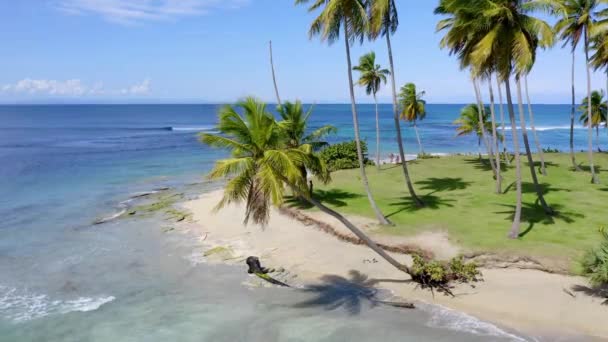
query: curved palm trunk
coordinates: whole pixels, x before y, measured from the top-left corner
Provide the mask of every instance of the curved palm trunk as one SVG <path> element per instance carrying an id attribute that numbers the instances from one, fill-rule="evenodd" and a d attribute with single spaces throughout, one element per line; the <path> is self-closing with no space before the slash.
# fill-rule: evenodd
<path id="1" fill-rule="evenodd" d="M 282 103 L 280 97 L 276 79 L 275 72 L 274 64 L 273 60 L 272 41 L 269 41 L 269 47 L 270 61 L 272 73 L 273 82 L 278 106 L 282 106 Z"/>
<path id="2" fill-rule="evenodd" d="M 598 152 L 601 152 L 601 148 L 599 140 L 599 124 L 595 127 L 596 129 L 596 143 L 598 150 Z"/>
<path id="3" fill-rule="evenodd" d="M 588 50 L 589 50 L 589 44 L 588 29 L 585 29 L 585 51 L 586 63 L 587 85 L 588 114 L 588 121 L 591 122 L 592 115 L 591 90 L 591 74 L 590 70 Z M 599 179 L 596 174 L 595 169 L 593 157 L 593 128 L 591 124 L 588 124 L 588 147 L 589 161 L 592 178 L 591 182 L 594 184 L 599 184 Z"/>
<path id="4" fill-rule="evenodd" d="M 312 204 L 323 212 L 337 219 L 338 220 L 371 249 L 388 262 L 396 268 L 401 271 L 411 274 L 410 269 L 405 265 L 400 263 L 379 246 L 371 239 L 346 218 L 337 212 L 323 205 L 323 204 L 312 198 L 307 198 L 307 201 Z"/>
<path id="5" fill-rule="evenodd" d="M 485 112 L 479 88 L 477 82 L 477 81 L 474 77 L 472 80 L 474 88 L 476 99 L 479 107 L 478 114 L 479 115 L 478 120 L 479 128 L 482 135 L 482 140 L 485 146 L 492 171 L 494 177 L 498 178 L 495 164 L 494 163 L 493 155 L 491 145 L 488 141 L 484 125 L 484 120 Z"/>
<path id="6" fill-rule="evenodd" d="M 386 37 L 389 60 L 391 75 L 392 96 L 393 100 L 394 121 L 397 135 L 397 142 L 399 150 L 399 154 L 402 162 L 403 171 L 409 193 L 414 203 L 418 207 L 424 207 L 424 203 L 417 195 L 413 186 L 410 176 L 405 156 L 398 109 L 394 64 L 393 59 L 391 41 L 389 32 L 387 32 Z"/>
<path id="7" fill-rule="evenodd" d="M 530 120 L 530 125 L 532 130 L 535 143 L 539 156 L 541 163 L 541 174 L 546 176 L 547 174 L 544 157 L 544 153 L 542 148 L 535 128 L 534 117 L 531 103 L 529 94 L 528 87 L 527 75 L 524 75 L 524 81 L 526 97 L 528 108 L 528 112 Z"/>
<path id="8" fill-rule="evenodd" d="M 344 33 L 346 53 L 348 72 L 349 88 L 351 101 L 355 138 L 361 176 L 363 184 L 371 206 L 380 224 L 387 225 L 390 223 L 380 210 L 374 199 L 370 189 L 368 179 L 366 174 L 361 145 L 359 133 L 359 125 L 354 92 L 354 87 L 352 75 L 352 67 L 348 32 L 345 21 L 344 26 Z"/>
<path id="9" fill-rule="evenodd" d="M 574 150 L 574 128 L 576 107 L 575 90 L 575 52 L 573 48 L 572 55 L 571 86 L 572 104 L 570 118 L 570 141 L 569 139 L 570 147 L 570 155 L 574 171 L 583 171 L 576 162 Z"/>
<path id="10" fill-rule="evenodd" d="M 506 137 L 505 128 L 504 109 L 503 107 L 502 90 L 501 85 L 497 74 L 496 76 L 496 81 L 498 89 L 500 109 L 501 125 L 502 137 L 503 137 L 502 141 L 504 158 L 506 162 L 507 165 L 510 165 L 510 160 L 507 153 L 507 149 L 505 141 Z"/>
<path id="11" fill-rule="evenodd" d="M 490 101 L 490 106 L 492 126 L 492 132 L 494 145 L 495 149 L 495 154 L 489 158 L 495 157 L 496 169 L 496 194 L 502 194 L 501 164 L 500 159 L 500 155 L 499 144 L 497 134 L 495 113 L 494 102 L 494 96 L 491 77 L 488 82 L 489 87 Z"/>
<path id="12" fill-rule="evenodd" d="M 417 136 L 417 141 L 419 146 L 419 150 L 422 156 L 423 155 L 425 154 L 421 141 L 419 133 L 416 122 L 415 120 L 413 124 L 415 130 L 416 138 Z"/>
<path id="13" fill-rule="evenodd" d="M 521 85 L 521 81 L 518 77 L 517 81 L 517 93 L 519 112 L 520 119 L 520 123 L 524 145 L 528 162 L 533 183 L 536 192 L 540 203 L 543 208 L 544 212 L 548 215 L 553 215 L 554 213 L 552 209 L 546 202 L 544 197 L 542 188 L 540 186 L 536 173 L 535 167 L 530 148 L 526 126 L 525 116 L 524 112 L 522 94 Z"/>
<path id="14" fill-rule="evenodd" d="M 378 170 L 380 170 L 380 150 L 381 152 L 380 143 L 380 127 L 379 116 L 378 103 L 377 98 L 375 93 L 374 92 L 373 96 L 375 104 L 376 124 L 376 165 Z"/>
<path id="15" fill-rule="evenodd" d="M 510 84 L 508 77 L 505 81 L 507 104 L 511 126 L 516 168 L 516 204 L 512 226 L 508 236 L 512 239 L 517 239 L 520 233 L 522 202 L 522 186 L 521 163 L 519 141 L 511 93 Z"/>

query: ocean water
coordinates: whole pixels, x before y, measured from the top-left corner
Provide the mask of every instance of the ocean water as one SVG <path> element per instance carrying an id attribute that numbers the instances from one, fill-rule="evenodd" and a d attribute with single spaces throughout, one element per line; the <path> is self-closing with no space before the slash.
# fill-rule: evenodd
<path id="1" fill-rule="evenodd" d="M 521 334 L 508 331 L 464 314 L 433 306 L 422 306 L 422 310 L 410 312 L 374 306 L 355 295 L 361 289 L 339 288 L 336 301 L 348 298 L 333 310 L 333 302 L 315 300 L 320 294 L 284 289 L 253 289 L 242 284 L 249 279 L 243 268 L 215 266 L 191 262 L 192 251 L 202 248 L 199 242 L 186 234 L 163 234 L 163 223 L 153 219 L 113 221 L 103 225 L 91 225 L 95 220 L 115 212 L 120 203 L 136 193 L 164 187 L 180 188 L 199 182 L 197 191 L 218 185 L 200 184 L 215 160 L 226 155 L 224 151 L 212 150 L 198 143 L 197 131 L 213 132 L 218 105 L 145 105 L 111 106 L 83 106 L 0 106 L 0 341 L 378 341 L 442 341 L 522 340 Z M 429 105 L 428 118 L 419 125 L 426 151 L 439 153 L 473 152 L 477 150 L 475 137 L 456 138 L 452 124 L 462 105 Z M 569 106 L 537 106 L 536 122 L 544 146 L 567 150 Z M 335 142 L 353 138 L 349 105 L 315 105 L 312 127 L 333 123 L 340 131 L 329 140 Z M 384 155 L 397 151 L 392 129 L 391 106 L 382 105 L 382 146 Z M 360 110 L 363 136 L 374 150 L 375 133 L 373 105 L 361 105 Z M 408 152 L 417 151 L 412 128 L 404 127 Z M 586 130 L 576 129 L 576 149 L 585 149 Z"/>

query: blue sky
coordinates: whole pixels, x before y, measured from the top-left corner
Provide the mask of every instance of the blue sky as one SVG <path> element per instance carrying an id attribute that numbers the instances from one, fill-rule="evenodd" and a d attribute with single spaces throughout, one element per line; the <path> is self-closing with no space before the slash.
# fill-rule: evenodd
<path id="1" fill-rule="evenodd" d="M 315 39 L 309 40 L 307 30 L 313 17 L 304 6 L 295 7 L 292 0 L 21 0 L 0 2 L 0 54 L 1 58 L 0 103 L 86 103 L 231 102 L 243 96 L 254 95 L 269 102 L 275 100 L 268 62 L 267 40 L 273 39 L 278 80 L 282 98 L 319 103 L 339 103 L 348 101 L 347 77 L 343 41 L 330 46 Z M 434 31 L 438 17 L 432 13 L 437 1 L 399 0 L 401 26 L 393 41 L 398 84 L 414 82 L 427 93 L 426 98 L 431 103 L 466 103 L 474 100 L 467 73 L 459 70 L 456 60 L 437 47 L 441 36 Z M 558 47 L 541 53 L 529 80 L 533 103 L 570 103 L 570 52 Z M 384 41 L 352 47 L 353 63 L 363 53 L 374 50 L 380 63 L 387 66 Z M 580 52 L 577 56 L 577 101 L 584 96 L 585 78 L 583 56 Z M 605 88 L 605 74 L 600 73 L 593 75 L 593 87 Z M 371 102 L 370 98 L 358 89 L 358 102 Z M 379 96 L 381 102 L 389 102 L 389 93 L 386 87 Z"/>

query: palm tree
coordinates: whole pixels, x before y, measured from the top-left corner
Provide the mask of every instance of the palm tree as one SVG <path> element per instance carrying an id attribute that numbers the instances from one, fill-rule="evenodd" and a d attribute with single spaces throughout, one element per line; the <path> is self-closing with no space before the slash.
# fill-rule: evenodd
<path id="1" fill-rule="evenodd" d="M 494 93 L 492 85 L 492 74 L 488 74 L 487 77 L 490 99 L 491 126 L 493 142 L 493 147 L 495 150 L 496 179 L 496 194 L 502 194 L 502 187 L 501 164 L 500 160 L 499 139 L 499 134 L 496 128 L 496 119 L 494 101 Z"/>
<path id="2" fill-rule="evenodd" d="M 438 23 L 438 30 L 448 30 L 442 41 L 442 46 L 449 48 L 451 53 L 459 56 L 461 67 L 472 67 L 475 74 L 495 71 L 500 78 L 505 83 L 508 107 L 512 130 L 516 165 L 516 178 L 517 200 L 513 223 L 509 237 L 514 238 L 519 237 L 522 201 L 522 192 L 521 165 L 519 151 L 519 144 L 513 104 L 511 93 L 510 76 L 521 76 L 534 64 L 537 47 L 549 45 L 553 37 L 553 32 L 547 23 L 528 14 L 539 7 L 546 8 L 546 1 L 504 0 L 442 0 L 437 8 L 436 13 L 450 16 Z M 546 203 L 535 173 L 534 165 L 527 141 L 527 135 L 524 134 L 524 143 L 531 172 L 538 198 L 547 214 L 553 214 L 552 210 Z M 520 120 L 522 124 L 522 132 L 525 134 L 522 105 L 520 100 Z"/>
<path id="3" fill-rule="evenodd" d="M 347 68 L 352 112 L 355 137 L 360 168 L 361 178 L 371 206 L 377 218 L 380 223 L 386 225 L 390 224 L 389 220 L 385 217 L 377 205 L 370 189 L 365 167 L 359 132 L 359 124 L 354 91 L 354 84 L 352 74 L 352 65 L 350 51 L 350 45 L 357 40 L 362 41 L 366 32 L 368 31 L 369 25 L 365 4 L 360 0 L 296 0 L 296 4 L 305 4 L 313 1 L 309 8 L 309 12 L 322 8 L 320 15 L 313 20 L 309 32 L 309 37 L 320 36 L 321 40 L 332 44 L 339 39 L 341 30 L 343 31 L 346 52 Z"/>
<path id="4" fill-rule="evenodd" d="M 373 95 L 375 104 L 376 124 L 376 165 L 379 170 L 380 168 L 380 126 L 378 104 L 377 97 L 376 95 L 383 83 L 386 84 L 387 80 L 387 75 L 390 75 L 390 71 L 386 69 L 382 69 L 380 65 L 376 64 L 376 56 L 374 52 L 367 53 L 360 58 L 359 65 L 354 67 L 353 69 L 360 72 L 360 78 L 358 82 L 359 85 L 365 87 L 367 95 Z"/>
<path id="5" fill-rule="evenodd" d="M 586 61 L 587 87 L 587 100 L 591 101 L 591 83 L 589 51 L 591 34 L 589 34 L 596 21 L 595 16 L 599 10 L 599 6 L 606 2 L 603 0 L 559 0 L 561 17 L 555 25 L 555 29 L 559 34 L 565 45 L 570 43 L 572 50 L 572 98 L 571 121 L 571 135 L 570 140 L 572 160 L 576 168 L 577 166 L 574 159 L 573 146 L 574 114 L 575 112 L 574 83 L 574 53 L 582 37 Z M 588 136 L 588 150 L 590 167 L 592 178 L 591 182 L 598 185 L 599 179 L 595 172 L 593 157 L 593 128 L 589 125 Z M 591 110 L 591 103 L 588 103 L 588 110 Z M 587 114 L 591 117 L 591 112 Z"/>
<path id="6" fill-rule="evenodd" d="M 401 112 L 401 119 L 412 123 L 414 127 L 421 155 L 424 155 L 424 149 L 423 149 L 419 133 L 417 127 L 417 121 L 422 120 L 426 117 L 426 102 L 422 99 L 425 94 L 425 91 L 417 92 L 415 83 L 408 83 L 401 87 L 400 96 Z"/>
<path id="7" fill-rule="evenodd" d="M 230 106 L 223 107 L 219 113 L 219 123 L 217 129 L 221 134 L 201 134 L 200 138 L 202 142 L 213 147 L 231 150 L 232 158 L 217 161 L 215 167 L 208 176 L 212 179 L 228 179 L 222 199 L 215 208 L 218 210 L 232 203 L 245 203 L 245 223 L 252 221 L 257 224 L 266 224 L 270 217 L 270 206 L 280 206 L 284 201 L 284 191 L 287 187 L 323 212 L 339 220 L 356 236 L 379 255 L 400 270 L 410 273 L 409 268 L 395 260 L 345 217 L 309 196 L 306 183 L 300 171 L 302 167 L 313 169 L 322 167 L 321 162 L 314 154 L 310 153 L 312 146 L 305 144 L 295 148 L 288 147 L 289 143 L 285 141 L 281 129 L 273 117 L 266 109 L 266 105 L 251 97 L 237 104 L 237 108 Z M 329 177 L 320 179 L 327 182 Z M 241 116 L 238 109 L 243 112 Z"/>
<path id="8" fill-rule="evenodd" d="M 530 120 L 530 124 L 538 154 L 541 162 L 541 174 L 545 176 L 547 175 L 543 149 L 542 149 L 535 126 L 534 120 L 534 116 L 528 88 L 528 82 L 527 73 L 524 76 L 524 85 L 526 97 L 527 107 L 528 105 L 528 112 Z"/>
<path id="9" fill-rule="evenodd" d="M 579 120 L 583 123 L 584 126 L 595 128 L 596 132 L 596 144 L 598 148 L 598 152 L 601 152 L 599 141 L 599 128 L 601 124 L 607 122 L 608 116 L 608 106 L 606 102 L 604 102 L 604 91 L 596 91 L 591 92 L 591 99 L 584 98 L 579 108 L 582 112 Z M 590 121 L 588 113 L 591 113 L 591 119 Z M 591 102 L 591 108 L 587 107 Z"/>
<path id="10" fill-rule="evenodd" d="M 326 125 L 310 132 L 308 125 L 308 121 L 312 113 L 312 106 L 306 113 L 300 100 L 293 103 L 287 101 L 282 105 L 278 107 L 278 111 L 282 119 L 278 124 L 284 137 L 287 147 L 292 148 L 298 148 L 304 145 L 308 145 L 312 148 L 311 152 L 315 152 L 328 145 L 324 138 L 337 132 L 337 128 L 330 125 Z M 306 180 L 308 179 L 308 171 L 305 166 L 301 168 L 302 177 Z M 311 170 L 311 172 L 316 175 L 323 174 L 324 170 Z M 312 197 L 313 184 L 311 179 L 309 182 L 309 192 Z"/>
<path id="11" fill-rule="evenodd" d="M 484 110 L 480 111 L 478 104 L 470 104 L 462 108 L 459 118 L 453 122 L 456 126 L 457 136 L 463 136 L 472 134 L 476 134 L 478 139 L 478 153 L 480 161 L 482 157 L 481 152 L 481 141 L 483 137 L 483 133 L 480 127 L 484 127 L 486 131 L 492 129 L 492 123 L 488 119 L 487 113 L 491 110 L 487 105 Z M 483 121 L 481 126 L 479 123 L 480 112 L 481 112 Z"/>
<path id="12" fill-rule="evenodd" d="M 417 195 L 413 186 L 406 161 L 400 122 L 399 109 L 397 95 L 396 77 L 390 36 L 395 34 L 399 25 L 398 14 L 394 0 L 369 0 L 368 2 L 371 21 L 369 35 L 371 39 L 375 39 L 383 35 L 386 39 L 390 68 L 392 97 L 393 103 L 393 115 L 397 136 L 397 141 L 401 163 L 408 191 L 414 203 L 418 207 L 423 207 L 424 203 Z"/>
<path id="13" fill-rule="evenodd" d="M 503 152 L 505 161 L 507 165 L 510 165 L 510 161 L 509 157 L 507 153 L 507 147 L 505 143 L 505 136 L 506 138 L 505 128 L 504 109 L 503 105 L 502 88 L 501 83 L 498 77 L 498 75 L 496 75 L 496 82 L 498 90 L 499 100 L 499 104 L 501 123 L 501 131 L 502 137 L 501 141 L 503 146 Z"/>

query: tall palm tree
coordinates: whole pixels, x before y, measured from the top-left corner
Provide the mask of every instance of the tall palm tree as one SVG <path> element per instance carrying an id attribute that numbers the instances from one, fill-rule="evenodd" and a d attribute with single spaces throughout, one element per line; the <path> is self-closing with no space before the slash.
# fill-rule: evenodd
<path id="1" fill-rule="evenodd" d="M 365 87 L 367 95 L 372 95 L 375 103 L 376 127 L 376 165 L 379 170 L 380 168 L 380 154 L 381 150 L 380 141 L 380 125 L 378 105 L 377 96 L 376 96 L 382 84 L 387 82 L 387 75 L 390 75 L 390 71 L 382 68 L 379 64 L 376 64 L 376 57 L 375 52 L 371 52 L 360 57 L 359 65 L 354 67 L 353 69 L 360 72 L 360 77 L 358 81 L 358 85 Z"/>
<path id="2" fill-rule="evenodd" d="M 492 85 L 492 76 L 490 73 L 487 78 L 489 88 L 490 102 L 491 123 L 491 127 L 493 142 L 493 147 L 495 150 L 496 179 L 496 194 L 502 194 L 502 185 L 501 166 L 499 144 L 499 134 L 496 127 L 496 120 L 494 100 L 494 93 Z"/>
<path id="3" fill-rule="evenodd" d="M 411 273 L 408 267 L 400 263 L 383 250 L 370 238 L 342 215 L 309 196 L 306 185 L 306 181 L 299 170 L 303 167 L 313 169 L 322 167 L 320 159 L 310 152 L 312 146 L 304 144 L 296 148 L 289 147 L 289 141 L 285 141 L 281 129 L 273 117 L 266 109 L 266 105 L 251 97 L 237 104 L 237 108 L 230 106 L 223 107 L 219 113 L 219 123 L 217 128 L 220 134 L 201 134 L 200 138 L 202 142 L 213 147 L 231 150 L 232 158 L 217 161 L 215 167 L 208 176 L 212 179 L 228 179 L 223 197 L 216 207 L 217 211 L 231 203 L 245 203 L 245 222 L 253 221 L 258 224 L 266 224 L 270 217 L 270 207 L 279 206 L 284 202 L 284 191 L 287 187 L 323 212 L 339 220 L 356 236 L 379 255 L 400 270 Z M 322 181 L 330 181 L 328 177 Z"/>
<path id="4" fill-rule="evenodd" d="M 603 123 L 607 122 L 608 116 L 608 106 L 606 102 L 604 102 L 604 92 L 596 90 L 591 93 L 591 97 L 589 100 L 586 96 L 582 101 L 581 106 L 579 107 L 582 113 L 579 120 L 583 123 L 584 126 L 595 128 L 596 132 L 596 144 L 599 152 L 601 152 L 599 141 L 599 128 Z M 591 120 L 589 120 L 589 113 L 591 113 Z M 587 107 L 591 102 L 591 108 Z"/>
<path id="5" fill-rule="evenodd" d="M 549 45 L 553 37 L 553 32 L 547 23 L 530 15 L 530 11 L 548 7 L 546 1 L 506 0 L 441 0 L 435 12 L 449 17 L 438 23 L 438 30 L 448 30 L 442 41 L 442 46 L 449 48 L 451 53 L 459 56 L 461 67 L 472 67 L 477 74 L 494 70 L 505 84 L 509 114 L 512 129 L 515 155 L 517 199 L 513 223 L 509 234 L 509 238 L 518 238 L 520 230 L 522 195 L 521 165 L 519 151 L 519 144 L 511 91 L 510 76 L 524 74 L 534 64 L 537 47 Z M 526 152 L 537 195 L 547 214 L 553 214 L 552 210 L 546 203 L 535 173 L 532 157 L 528 146 Z M 520 121 L 524 121 L 522 115 L 524 110 L 520 110 Z M 528 145 L 526 135 L 524 135 L 524 145 Z"/>
<path id="6" fill-rule="evenodd" d="M 312 153 L 328 145 L 324 139 L 329 135 L 337 132 L 337 128 L 330 125 L 323 126 L 313 131 L 309 130 L 309 119 L 312 114 L 312 106 L 308 111 L 304 111 L 302 103 L 299 100 L 294 103 L 287 101 L 284 104 L 278 107 L 278 111 L 283 121 L 277 122 L 288 148 L 298 148 L 304 145 L 309 145 Z M 306 167 L 301 168 L 302 177 L 306 180 L 308 179 L 308 171 Z M 323 174 L 324 170 L 312 169 L 311 172 L 316 175 Z M 309 182 L 309 192 L 312 197 L 313 184 L 311 179 Z"/>
<path id="7" fill-rule="evenodd" d="M 492 123 L 488 119 L 487 113 L 491 110 L 487 105 L 484 111 L 480 110 L 478 104 L 470 104 L 462 108 L 459 118 L 453 122 L 456 126 L 457 136 L 462 136 L 474 134 L 478 137 L 478 151 L 480 161 L 481 159 L 481 141 L 483 137 L 483 133 L 480 127 L 484 127 L 486 131 L 492 129 Z M 479 125 L 479 114 L 482 113 L 482 125 Z"/>
<path id="8" fill-rule="evenodd" d="M 481 124 L 483 120 L 481 116 L 486 114 L 484 113 L 487 106 L 484 106 L 481 94 L 481 91 L 478 83 L 480 76 L 476 75 L 476 71 L 472 71 L 472 81 L 475 94 L 478 105 L 481 110 L 479 113 L 480 116 L 478 122 L 480 123 L 480 130 L 482 134 L 482 140 L 486 149 L 488 155 L 490 166 L 492 170 L 493 175 L 497 182 L 500 182 L 500 177 L 499 172 L 495 164 L 494 165 L 492 146 L 491 142 L 488 141 L 487 136 L 487 131 Z"/>
<path id="9" fill-rule="evenodd" d="M 422 99 L 425 94 L 425 91 L 417 92 L 415 83 L 408 83 L 402 86 L 400 93 L 401 117 L 400 118 L 413 124 L 415 131 L 421 155 L 424 155 L 424 150 L 421 141 L 417 126 L 417 121 L 422 120 L 426 117 L 426 102 Z"/>
<path id="10" fill-rule="evenodd" d="M 504 110 L 503 106 L 502 87 L 498 75 L 496 75 L 496 81 L 498 92 L 499 100 L 499 104 L 501 123 L 501 131 L 502 137 L 501 141 L 503 146 L 503 152 L 505 161 L 507 165 L 510 165 L 510 159 L 507 153 L 507 147 L 505 143 L 505 138 L 506 136 L 505 131 L 505 127 Z"/>
<path id="11" fill-rule="evenodd" d="M 370 38 L 375 39 L 383 35 L 386 39 L 391 77 L 391 85 L 393 108 L 393 117 L 397 135 L 397 143 L 402 167 L 408 191 L 415 205 L 419 207 L 423 207 L 424 203 L 416 194 L 406 161 L 400 122 L 399 110 L 397 94 L 396 78 L 391 41 L 391 35 L 395 34 L 399 25 L 398 14 L 394 0 L 369 0 L 368 3 L 371 21 L 369 34 Z"/>
<path id="12" fill-rule="evenodd" d="M 527 73 L 524 76 L 524 85 L 527 105 L 528 107 L 528 113 L 530 120 L 530 124 L 538 154 L 540 159 L 541 165 L 541 174 L 545 176 L 547 175 L 543 149 L 542 149 L 535 126 L 534 120 L 534 116 L 531 102 L 529 94 Z"/>
<path id="13" fill-rule="evenodd" d="M 296 0 L 296 4 L 304 4 L 312 2 L 309 8 L 309 12 L 322 9 L 320 15 L 314 19 L 309 30 L 309 37 L 320 36 L 321 40 L 332 44 L 340 38 L 341 29 L 344 36 L 346 54 L 348 78 L 355 137 L 360 168 L 361 178 L 371 206 L 378 220 L 381 224 L 388 225 L 390 222 L 381 211 L 376 202 L 372 194 L 366 172 L 360 138 L 359 129 L 359 123 L 354 92 L 354 84 L 352 74 L 352 66 L 350 49 L 350 45 L 357 40 L 362 41 L 369 28 L 369 24 L 365 4 L 360 0 Z"/>
<path id="14" fill-rule="evenodd" d="M 571 135 L 570 139 L 572 159 L 576 168 L 577 166 L 574 160 L 573 147 L 574 113 L 575 113 L 574 82 L 574 54 L 576 49 L 582 38 L 585 55 L 587 82 L 587 100 L 591 101 L 591 83 L 589 51 L 591 35 L 591 31 L 596 21 L 596 14 L 598 13 L 600 5 L 605 4 L 606 0 L 561 0 L 559 3 L 561 16 L 555 26 L 555 30 L 559 33 L 560 37 L 566 44 L 570 43 L 572 50 L 572 100 L 571 123 Z M 599 179 L 595 172 L 593 157 L 593 128 L 589 125 L 588 136 L 588 150 L 590 167 L 592 178 L 591 182 L 598 185 Z M 591 103 L 588 103 L 588 110 L 591 110 Z M 587 114 L 591 117 L 591 112 Z"/>

